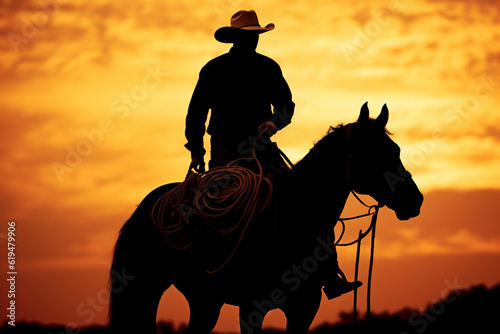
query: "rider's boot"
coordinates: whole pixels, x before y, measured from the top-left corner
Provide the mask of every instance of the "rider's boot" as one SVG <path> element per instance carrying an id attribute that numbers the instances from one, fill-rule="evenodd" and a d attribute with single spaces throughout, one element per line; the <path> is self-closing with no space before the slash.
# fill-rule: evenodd
<path id="1" fill-rule="evenodd" d="M 356 289 L 362 285 L 362 282 L 358 281 L 351 282 L 347 281 L 346 277 L 340 269 L 337 261 L 336 270 L 329 272 L 325 282 L 323 290 L 325 294 L 329 300 L 338 297 L 343 294 L 350 292 Z"/>

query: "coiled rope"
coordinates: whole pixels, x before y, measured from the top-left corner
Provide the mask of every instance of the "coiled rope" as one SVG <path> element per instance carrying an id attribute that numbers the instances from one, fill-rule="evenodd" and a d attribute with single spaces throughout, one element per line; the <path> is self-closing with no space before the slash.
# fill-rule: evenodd
<path id="1" fill-rule="evenodd" d="M 179 237 L 183 227 L 190 223 L 190 218 L 199 214 L 219 233 L 228 234 L 243 226 L 237 242 L 231 253 L 221 265 L 213 270 L 207 269 L 207 273 L 214 273 L 222 269 L 234 255 L 250 222 L 256 213 L 261 213 L 271 201 L 273 190 L 271 181 L 263 175 L 263 168 L 256 154 L 256 144 L 262 133 L 254 140 L 251 157 L 238 159 L 226 166 L 214 168 L 206 172 L 198 174 L 189 172 L 185 180 L 174 188 L 160 197 L 153 207 L 151 214 L 154 225 L 160 229 L 165 240 L 172 248 L 180 250 L 188 248 L 193 244 L 188 235 Z M 376 221 L 378 216 L 379 205 L 368 206 L 352 191 L 355 198 L 369 210 L 366 214 L 345 218 L 338 218 L 343 230 L 335 242 L 335 246 L 349 246 L 357 243 L 357 248 L 355 270 L 355 281 L 358 277 L 358 273 L 361 241 L 372 231 L 367 290 L 367 320 L 370 320 L 371 287 L 373 264 Z M 341 243 L 345 230 L 345 221 L 361 218 L 368 216 L 372 216 L 369 228 L 365 232 L 359 231 L 358 238 L 351 242 Z M 235 224 L 224 227 L 218 226 L 213 222 L 229 213 L 233 214 L 243 208 L 240 218 Z M 239 162 L 249 159 L 255 161 L 258 167 L 258 174 L 247 168 L 240 166 Z M 357 322 L 357 289 L 354 290 L 353 322 Z M 281 156 L 292 166 L 291 162 L 280 149 Z M 263 183 L 266 187 L 265 200 L 261 200 L 264 190 Z"/>
<path id="2" fill-rule="evenodd" d="M 255 144 L 263 132 L 254 141 L 251 157 L 238 159 L 226 166 L 213 168 L 203 173 L 188 173 L 186 180 L 159 198 L 153 208 L 151 215 L 154 225 L 160 229 L 164 238 L 172 248 L 180 250 L 189 248 L 193 243 L 188 236 L 183 236 L 183 227 L 190 223 L 193 216 L 200 215 L 217 233 L 228 234 L 241 228 L 237 242 L 230 254 L 222 264 L 214 270 L 207 269 L 208 273 L 215 273 L 224 267 L 233 256 L 237 249 L 249 224 L 254 216 L 264 210 L 271 201 L 273 190 L 271 181 L 263 175 L 263 168 L 257 156 Z M 257 162 L 258 174 L 247 168 L 239 165 L 241 161 L 250 160 Z M 236 215 L 240 217 L 236 222 L 225 226 L 219 226 L 222 222 L 226 223 L 230 219 L 220 220 L 227 214 Z"/>

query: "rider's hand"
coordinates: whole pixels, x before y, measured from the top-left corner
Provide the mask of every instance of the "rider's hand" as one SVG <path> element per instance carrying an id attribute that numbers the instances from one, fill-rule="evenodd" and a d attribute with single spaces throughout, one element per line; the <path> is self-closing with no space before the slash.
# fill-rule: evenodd
<path id="1" fill-rule="evenodd" d="M 202 155 L 201 157 L 197 157 L 192 159 L 191 164 L 190 162 L 189 170 L 194 169 L 196 172 L 201 173 L 205 172 L 205 165 L 204 158 Z"/>
<path id="2" fill-rule="evenodd" d="M 278 130 L 278 129 L 274 123 L 270 121 L 267 121 L 259 126 L 258 130 L 260 134 L 261 133 L 264 132 L 270 136 L 268 137 L 270 137 L 275 134 Z"/>

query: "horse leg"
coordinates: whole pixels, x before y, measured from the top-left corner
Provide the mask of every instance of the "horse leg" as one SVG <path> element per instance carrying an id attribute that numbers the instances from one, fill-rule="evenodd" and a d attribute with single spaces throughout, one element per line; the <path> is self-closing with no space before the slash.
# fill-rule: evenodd
<path id="1" fill-rule="evenodd" d="M 116 243 L 113 260 L 111 268 L 109 285 L 110 293 L 109 318 L 111 333 L 156 333 L 156 318 L 158 305 L 162 295 L 171 284 L 171 279 L 167 273 L 167 269 L 171 269 L 164 264 L 167 256 L 161 247 L 161 238 L 156 236 L 157 232 L 149 225 L 142 222 L 147 222 L 146 217 L 135 213 L 124 226 Z"/>
<path id="2" fill-rule="evenodd" d="M 188 300 L 190 311 L 190 316 L 188 325 L 185 334 L 208 334 L 212 331 L 216 324 L 218 320 L 221 308 L 223 303 L 214 300 L 209 298 L 205 298 L 204 296 L 199 296 L 201 297 L 189 298 Z"/>
<path id="3" fill-rule="evenodd" d="M 120 272 L 111 272 L 115 276 L 111 281 L 110 287 L 111 291 L 110 326 L 112 333 L 157 333 L 156 326 L 157 309 L 162 295 L 169 286 L 169 284 L 163 284 L 152 277 L 148 275 L 130 275 L 125 271 Z"/>
<path id="4" fill-rule="evenodd" d="M 262 329 L 263 320 L 268 311 L 264 309 L 259 309 L 253 304 L 244 304 L 240 306 L 239 311 L 240 333 L 243 334 L 260 334 Z"/>
<path id="5" fill-rule="evenodd" d="M 315 289 L 315 290 L 304 293 L 294 298 L 281 308 L 284 312 L 287 319 L 286 330 L 286 334 L 306 334 L 312 323 L 320 305 L 321 297 L 321 289 Z"/>

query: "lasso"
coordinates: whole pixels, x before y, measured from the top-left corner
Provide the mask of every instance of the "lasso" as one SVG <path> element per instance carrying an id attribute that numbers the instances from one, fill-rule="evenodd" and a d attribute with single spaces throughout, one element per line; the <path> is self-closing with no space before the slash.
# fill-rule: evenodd
<path id="1" fill-rule="evenodd" d="M 215 231 L 226 235 L 242 227 L 237 242 L 230 255 L 221 266 L 214 270 L 208 270 L 209 273 L 215 273 L 227 264 L 234 254 L 248 226 L 255 214 L 261 213 L 271 201 L 273 189 L 270 179 L 263 176 L 263 168 L 256 155 L 254 142 L 251 158 L 244 158 L 236 160 L 226 166 L 213 168 L 203 173 L 190 173 L 185 181 L 181 183 L 158 199 L 153 208 L 151 215 L 153 222 L 162 232 L 164 238 L 172 248 L 180 250 L 189 248 L 192 244 L 190 238 L 182 236 L 183 230 L 190 223 L 193 216 L 201 216 L 203 222 L 208 222 Z M 239 217 L 237 221 L 226 226 L 217 226 L 223 220 L 219 218 L 237 213 Z M 240 162 L 249 159 L 255 161 L 258 167 L 258 174 L 238 164 Z"/>

